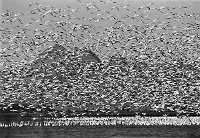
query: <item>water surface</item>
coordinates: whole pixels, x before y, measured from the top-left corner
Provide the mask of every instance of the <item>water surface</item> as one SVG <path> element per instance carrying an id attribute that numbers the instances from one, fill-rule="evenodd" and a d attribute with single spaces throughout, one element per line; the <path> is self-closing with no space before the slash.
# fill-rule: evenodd
<path id="1" fill-rule="evenodd" d="M 146 137 L 165 137 L 176 138 L 180 137 L 189 138 L 199 138 L 200 136 L 200 126 L 61 126 L 63 127 L 56 126 L 54 127 L 50 126 L 46 127 L 44 126 L 36 127 L 32 127 L 26 126 L 28 127 L 18 127 L 4 128 L 0 128 L 0 132 L 1 136 L 0 137 L 15 138 L 41 138 L 39 137 L 46 138 L 132 138 L 141 137 L 139 138 Z"/>

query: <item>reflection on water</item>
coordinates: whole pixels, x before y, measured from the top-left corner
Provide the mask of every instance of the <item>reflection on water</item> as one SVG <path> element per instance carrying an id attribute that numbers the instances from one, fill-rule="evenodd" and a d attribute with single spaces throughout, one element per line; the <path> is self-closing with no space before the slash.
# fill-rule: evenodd
<path id="1" fill-rule="evenodd" d="M 16 138 L 20 137 L 21 138 L 36 138 L 40 137 L 45 138 L 75 138 L 73 137 L 80 138 L 121 138 L 152 137 L 189 137 L 193 138 L 194 137 L 199 138 L 200 136 L 200 126 L 67 126 L 57 127 L 59 126 L 51 127 L 53 126 L 45 127 L 46 126 L 32 127 L 27 126 L 25 127 L 16 127 L 4 128 L 0 128 L 0 132 L 1 136 L 0 137 Z"/>

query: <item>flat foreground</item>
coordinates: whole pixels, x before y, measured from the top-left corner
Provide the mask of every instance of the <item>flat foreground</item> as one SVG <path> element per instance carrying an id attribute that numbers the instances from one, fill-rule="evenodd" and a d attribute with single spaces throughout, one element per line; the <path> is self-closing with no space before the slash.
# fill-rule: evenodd
<path id="1" fill-rule="evenodd" d="M 157 137 L 161 138 L 171 137 L 176 138 L 180 137 L 189 138 L 199 138 L 200 136 L 200 125 L 196 126 L 171 126 L 173 125 L 163 126 L 124 126 L 120 125 L 112 126 L 81 126 L 75 125 L 77 126 L 53 126 L 55 127 L 49 126 L 45 126 L 47 127 L 41 126 L 36 127 L 34 126 L 18 127 L 0 128 L 0 131 L 1 137 L 18 138 L 72 138 L 134 138 L 141 137 L 139 138 L 150 137 L 154 138 Z"/>

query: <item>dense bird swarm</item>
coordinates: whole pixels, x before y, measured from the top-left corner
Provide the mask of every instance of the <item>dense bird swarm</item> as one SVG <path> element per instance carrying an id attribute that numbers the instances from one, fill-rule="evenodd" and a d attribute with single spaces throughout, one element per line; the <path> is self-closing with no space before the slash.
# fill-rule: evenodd
<path id="1" fill-rule="evenodd" d="M 153 7 L 154 3 L 148 4 L 133 10 L 129 5 L 123 6 L 111 1 L 87 2 L 83 2 L 77 1 L 85 10 L 80 11 L 69 6 L 65 9 L 57 9 L 51 6 L 46 6 L 33 3 L 29 5 L 32 9 L 27 12 L 15 13 L 8 11 L 0 15 L 4 19 L 1 23 L 1 42 L 5 47 L 0 50 L 1 62 L 4 67 L 0 71 L 1 74 L 0 79 L 1 83 L 0 90 L 0 108 L 1 112 L 16 112 L 24 115 L 30 113 L 36 114 L 39 113 L 45 116 L 96 115 L 106 114 L 109 115 L 115 115 L 141 113 L 147 114 L 151 112 L 166 114 L 170 113 L 183 114 L 200 114 L 200 72 L 199 43 L 200 37 L 198 32 L 200 23 L 199 13 L 188 14 L 185 10 L 190 7 Z M 154 12 L 163 16 L 159 18 L 152 18 L 148 13 Z M 22 19 L 26 17 L 30 17 L 29 23 L 24 23 Z M 79 17 L 79 13 L 84 11 L 88 16 Z M 126 13 L 126 15 L 118 16 L 120 12 Z M 109 22 L 108 26 L 104 26 L 105 22 Z M 102 5 L 108 9 L 101 8 Z M 181 14 L 177 11 L 181 9 Z"/>

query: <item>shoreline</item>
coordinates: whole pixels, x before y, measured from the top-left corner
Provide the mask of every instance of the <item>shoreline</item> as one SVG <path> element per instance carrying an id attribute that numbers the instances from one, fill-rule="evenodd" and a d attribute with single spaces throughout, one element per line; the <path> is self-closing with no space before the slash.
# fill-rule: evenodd
<path id="1" fill-rule="evenodd" d="M 7 127 L 21 127 L 28 126 L 32 127 L 37 126 L 52 126 L 50 127 L 57 126 L 112 126 L 116 125 L 131 126 L 158 126 L 156 125 L 162 126 L 162 125 L 166 126 L 170 125 L 171 126 L 185 126 L 189 125 L 194 126 L 200 125 L 200 117 L 180 117 L 182 118 L 174 117 L 145 117 L 137 116 L 135 117 L 83 117 L 63 118 L 41 118 L 43 119 L 37 118 L 32 118 L 32 120 L 20 121 L 12 121 L 8 122 L 0 121 L 0 127 L 6 128 Z"/>

